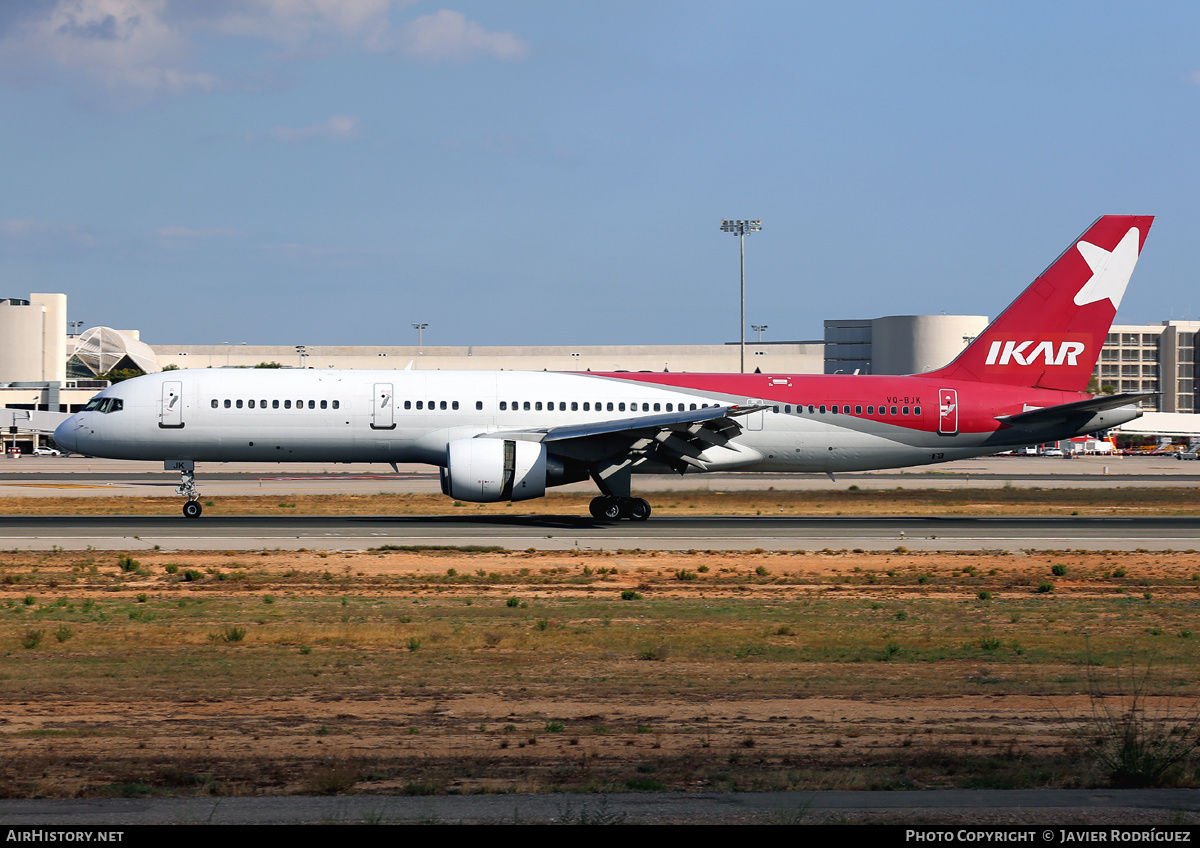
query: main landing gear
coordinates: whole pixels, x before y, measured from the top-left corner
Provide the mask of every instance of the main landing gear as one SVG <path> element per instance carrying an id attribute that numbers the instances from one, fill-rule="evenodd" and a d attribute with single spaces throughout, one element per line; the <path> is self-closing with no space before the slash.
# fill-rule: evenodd
<path id="1" fill-rule="evenodd" d="M 183 465 L 181 469 L 181 485 L 176 488 L 176 494 L 188 498 L 182 509 L 184 517 L 191 519 L 199 518 L 203 511 L 195 484 L 195 475 L 194 466 L 190 462 Z"/>
<path id="2" fill-rule="evenodd" d="M 589 506 L 589 511 L 594 518 L 602 520 L 614 520 L 627 519 L 635 521 L 645 521 L 651 516 L 651 505 L 645 500 L 640 498 L 624 497 L 617 497 L 602 495 L 593 499 Z"/>

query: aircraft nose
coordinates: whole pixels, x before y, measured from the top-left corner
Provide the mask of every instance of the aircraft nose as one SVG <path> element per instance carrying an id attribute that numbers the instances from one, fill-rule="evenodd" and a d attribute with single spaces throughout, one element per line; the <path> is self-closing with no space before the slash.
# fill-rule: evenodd
<path id="1" fill-rule="evenodd" d="M 78 428 L 78 423 L 75 415 L 72 415 L 58 426 L 54 432 L 54 440 L 56 445 L 61 449 L 73 452 L 77 452 L 76 432 Z"/>

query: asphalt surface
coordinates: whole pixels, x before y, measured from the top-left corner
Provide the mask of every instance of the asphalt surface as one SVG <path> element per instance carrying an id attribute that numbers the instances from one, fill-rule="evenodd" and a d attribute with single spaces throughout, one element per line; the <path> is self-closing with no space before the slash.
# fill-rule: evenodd
<path id="1" fill-rule="evenodd" d="M 449 516 L 203 516 L 192 521 L 181 517 L 124 515 L 80 516 L 0 516 L 0 548 L 29 550 L 64 549 L 164 549 L 168 550 L 297 549 L 358 550 L 386 545 L 497 545 L 516 550 L 631 549 L 810 550 L 852 548 L 887 550 L 902 546 L 912 550 L 1013 550 L 1066 548 L 1096 550 L 1200 550 L 1200 517 L 951 517 L 929 516 L 871 517 L 840 516 L 660 517 L 644 522 L 604 522 L 575 515 Z"/>
<path id="2" fill-rule="evenodd" d="M 6 825 L 264 824 L 341 823 L 556 823 L 579 824 L 729 822 L 792 824 L 865 815 L 920 822 L 950 816 L 975 825 L 1048 824 L 1096 820 L 1179 826 L 1179 820 L 1193 824 L 1200 816 L 1200 789 L 1160 790 L 1030 790 L 846 791 L 735 793 L 625 793 L 610 795 L 518 795 L 173 798 L 90 800 L 0 800 L 0 820 Z M 1056 840 L 1040 838 L 1042 845 Z"/>

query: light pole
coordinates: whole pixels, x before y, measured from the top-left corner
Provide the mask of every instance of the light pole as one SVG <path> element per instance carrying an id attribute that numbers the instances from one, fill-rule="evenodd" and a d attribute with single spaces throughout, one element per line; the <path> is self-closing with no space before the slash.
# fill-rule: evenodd
<path id="1" fill-rule="evenodd" d="M 753 330 L 757 331 L 758 335 L 758 342 L 761 343 L 762 339 L 762 332 L 767 329 L 768 329 L 768 325 L 751 325 Z"/>
<path id="2" fill-rule="evenodd" d="M 411 326 L 418 331 L 418 347 L 422 347 L 422 338 L 423 330 L 430 325 L 426 322 L 413 322 Z"/>
<path id="3" fill-rule="evenodd" d="M 745 288 L 744 237 L 748 233 L 761 231 L 762 227 L 761 219 L 749 220 L 735 220 L 727 219 L 722 221 L 721 230 L 739 236 L 741 252 L 741 299 L 740 322 L 740 372 L 745 374 Z"/>
<path id="4" fill-rule="evenodd" d="M 308 349 L 306 345 L 296 345 L 295 348 L 297 352 L 299 360 L 299 366 L 302 370 L 304 367 L 304 360 L 308 355 Z"/>

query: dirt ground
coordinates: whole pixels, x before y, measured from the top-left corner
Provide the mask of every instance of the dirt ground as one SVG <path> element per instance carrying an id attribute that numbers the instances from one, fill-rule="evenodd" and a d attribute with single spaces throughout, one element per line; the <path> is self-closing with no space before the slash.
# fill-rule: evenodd
<path id="1" fill-rule="evenodd" d="M 1166 657 L 1171 679 L 1141 693 L 1144 714 L 1188 721 L 1196 704 L 1195 609 L 1200 599 L 1200 558 L 1193 554 L 1047 552 L 1022 556 L 894 553 L 473 553 L 464 551 L 150 553 L 123 563 L 106 554 L 1 554 L 0 794 L 10 798 L 156 794 L 376 793 L 1078 786 L 1103 784 L 1090 753 L 1097 693 L 1078 664 L 1085 638 L 1111 673 L 1116 650 Z M 1173 777 L 1175 785 L 1196 785 L 1191 765 Z M 1119 708 L 1129 691 L 1111 690 L 1106 702 Z"/>

